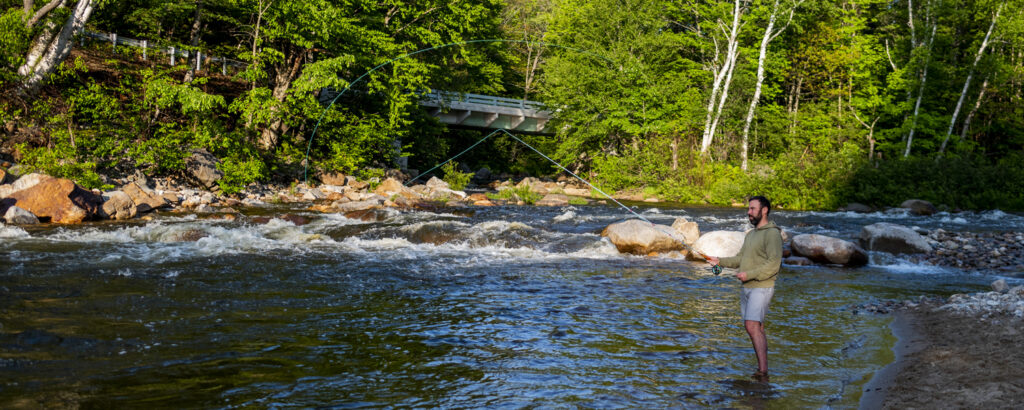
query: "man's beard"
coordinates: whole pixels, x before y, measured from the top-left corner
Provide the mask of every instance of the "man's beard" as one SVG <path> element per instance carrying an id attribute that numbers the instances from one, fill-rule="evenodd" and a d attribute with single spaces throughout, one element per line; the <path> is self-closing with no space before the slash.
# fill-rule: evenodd
<path id="1" fill-rule="evenodd" d="M 756 216 L 748 216 L 748 218 L 750 222 L 754 227 L 758 226 L 762 219 L 763 218 L 760 215 Z"/>

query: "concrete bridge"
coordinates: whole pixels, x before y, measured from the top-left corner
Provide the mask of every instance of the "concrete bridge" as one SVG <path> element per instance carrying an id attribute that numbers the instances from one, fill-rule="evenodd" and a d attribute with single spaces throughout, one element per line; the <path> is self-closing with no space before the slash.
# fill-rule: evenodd
<path id="1" fill-rule="evenodd" d="M 428 107 L 430 113 L 444 123 L 454 125 L 479 128 L 504 129 L 515 131 L 533 133 L 554 133 L 546 127 L 552 115 L 541 102 L 475 94 L 434 91 L 424 95 L 420 102 L 421 106 Z"/>
<path id="2" fill-rule="evenodd" d="M 468 93 L 459 93 L 436 90 L 423 94 L 419 104 L 429 110 L 430 114 L 437 118 L 443 123 L 457 126 L 490 129 L 504 129 L 521 132 L 543 134 L 554 134 L 554 129 L 547 126 L 552 114 L 541 102 Z M 318 99 L 323 104 L 327 104 L 337 96 L 338 92 L 323 90 Z"/>

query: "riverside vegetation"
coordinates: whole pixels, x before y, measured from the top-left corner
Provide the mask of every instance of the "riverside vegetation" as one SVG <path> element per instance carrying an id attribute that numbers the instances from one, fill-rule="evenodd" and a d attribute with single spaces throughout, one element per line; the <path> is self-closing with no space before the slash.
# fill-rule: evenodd
<path id="1" fill-rule="evenodd" d="M 264 1 L 81 0 L 46 3 L 0 3 L 0 158 L 93 188 L 111 189 L 111 181 L 140 171 L 149 178 L 183 174 L 191 150 L 203 149 L 217 157 L 220 193 L 232 195 L 254 182 L 287 184 L 301 179 L 307 165 L 313 178 L 336 172 L 376 179 L 404 156 L 412 169 L 428 169 L 483 137 L 481 131 L 445 128 L 417 105 L 417 90 L 436 89 L 538 100 L 559 109 L 556 135 L 529 135 L 522 138 L 606 190 L 690 203 L 731 204 L 754 192 L 765 194 L 787 209 L 832 209 L 852 201 L 883 208 L 914 196 L 956 209 L 1024 209 L 1024 115 L 1022 111 L 1024 24 L 1021 1 L 958 0 L 954 1 L 709 1 L 683 5 L 662 0 L 502 0 L 390 2 Z M 481 167 L 515 175 L 555 176 L 554 168 L 507 137 L 498 137 L 458 159 L 469 167 L 446 169 L 449 179 Z M 173 66 L 153 48 L 143 60 L 140 49 L 84 39 L 81 30 L 115 33 L 190 52 Z M 399 55 L 434 46 L 486 37 L 526 40 L 520 43 L 490 43 L 438 49 L 394 62 L 353 85 L 359 75 Z M 320 89 L 353 88 L 327 112 L 317 99 Z M 226 56 L 243 64 L 228 71 L 196 59 L 197 54 Z M 319 133 L 305 153 L 316 125 Z"/>

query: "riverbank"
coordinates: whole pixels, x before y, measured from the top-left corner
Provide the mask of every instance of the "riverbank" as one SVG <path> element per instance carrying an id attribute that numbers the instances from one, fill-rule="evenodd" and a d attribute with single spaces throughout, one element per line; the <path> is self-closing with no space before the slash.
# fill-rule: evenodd
<path id="1" fill-rule="evenodd" d="M 929 300 L 919 304 L 911 303 L 896 311 L 891 328 L 898 340 L 894 347 L 895 361 L 879 371 L 867 385 L 860 401 L 860 408 L 902 409 L 907 408 L 1021 408 L 1024 404 L 1024 352 L 1018 348 L 1024 322 L 1014 313 L 1015 306 L 1024 306 L 1024 287 L 1019 286 L 1002 292 L 989 292 L 970 295 L 953 295 L 946 304 Z"/>

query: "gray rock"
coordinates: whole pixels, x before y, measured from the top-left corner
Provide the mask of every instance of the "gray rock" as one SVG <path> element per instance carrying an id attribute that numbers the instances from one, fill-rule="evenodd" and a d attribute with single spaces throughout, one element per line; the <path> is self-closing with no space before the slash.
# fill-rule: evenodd
<path id="1" fill-rule="evenodd" d="M 787 265 L 802 266 L 808 266 L 814 264 L 811 260 L 807 258 L 799 256 L 791 256 L 783 259 L 782 263 Z"/>
<path id="2" fill-rule="evenodd" d="M 843 207 L 838 210 L 841 211 L 846 211 L 860 213 L 870 213 L 875 211 L 872 207 L 858 203 L 852 202 Z"/>
<path id="3" fill-rule="evenodd" d="M 442 180 L 436 177 L 431 177 L 425 184 L 426 187 L 432 189 L 450 189 L 449 184 Z"/>
<path id="4" fill-rule="evenodd" d="M 909 209 L 911 213 L 918 215 L 927 216 L 935 214 L 937 211 L 936 207 L 931 203 L 927 201 L 916 199 L 910 199 L 901 203 L 900 207 Z"/>
<path id="5" fill-rule="evenodd" d="M 991 283 L 991 288 L 992 286 L 993 291 L 1000 293 L 1006 293 L 1009 291 L 1009 287 L 1004 279 L 999 279 Z"/>
<path id="6" fill-rule="evenodd" d="M 199 149 L 192 151 L 190 156 L 185 161 L 186 168 L 185 172 L 187 176 L 199 185 L 205 188 L 215 190 L 219 190 L 218 181 L 223 178 L 223 174 L 217 167 L 219 160 L 214 156 L 205 150 Z"/>
<path id="7" fill-rule="evenodd" d="M 818 263 L 837 264 L 854 267 L 866 265 L 868 261 L 868 256 L 866 252 L 852 242 L 817 234 L 801 234 L 794 237 L 791 245 L 794 254 L 805 257 Z"/>
<path id="8" fill-rule="evenodd" d="M 693 245 L 700 237 L 700 231 L 697 223 L 690 221 L 685 218 L 676 218 L 671 227 L 682 236 L 684 241 L 688 245 Z"/>
<path id="9" fill-rule="evenodd" d="M 535 203 L 535 205 L 540 206 L 565 206 L 569 205 L 569 201 L 567 196 L 562 194 L 551 194 L 549 193 L 540 200 Z"/>
<path id="10" fill-rule="evenodd" d="M 737 255 L 741 248 L 745 238 L 745 233 L 736 231 L 711 231 L 702 235 L 696 240 L 692 246 L 694 250 L 708 256 L 720 257 L 731 257 Z M 688 259 L 702 261 L 703 259 L 695 255 L 689 255 Z"/>
<path id="11" fill-rule="evenodd" d="M 384 202 L 382 199 L 374 199 L 370 200 L 358 201 L 353 202 L 341 203 L 336 202 L 335 207 L 338 211 L 343 213 L 355 211 L 359 211 L 377 208 L 382 206 Z"/>
<path id="12" fill-rule="evenodd" d="M 656 252 L 680 251 L 685 249 L 679 240 L 667 234 L 674 231 L 668 226 L 660 226 L 656 227 L 650 223 L 636 219 L 611 224 L 602 231 L 601 235 L 608 238 L 615 245 L 619 252 L 644 255 Z"/>
<path id="13" fill-rule="evenodd" d="M 28 211 L 17 206 L 10 206 L 7 210 L 3 217 L 8 224 L 21 225 L 27 225 L 40 223 L 39 219 L 35 215 Z"/>
<path id="14" fill-rule="evenodd" d="M 327 195 L 317 188 L 312 188 L 314 189 L 310 189 L 303 194 L 303 199 L 312 201 L 315 200 L 323 199 L 327 197 Z"/>
<path id="15" fill-rule="evenodd" d="M 884 222 L 868 225 L 862 228 L 859 238 L 860 245 L 868 250 L 885 252 L 896 254 L 930 253 L 932 249 L 926 238 L 909 228 L 904 226 Z"/>

